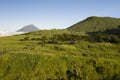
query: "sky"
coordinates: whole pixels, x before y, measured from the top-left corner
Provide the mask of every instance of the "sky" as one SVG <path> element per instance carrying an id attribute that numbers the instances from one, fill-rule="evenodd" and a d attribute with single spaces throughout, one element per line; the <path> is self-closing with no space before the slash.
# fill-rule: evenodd
<path id="1" fill-rule="evenodd" d="M 36 26 L 40 29 L 63 29 L 68 27 L 91 16 L 109 17 L 113 17 L 120 18 L 120 0 L 0 0 L 0 31 L 15 31 L 21 28 L 26 25 L 30 24 L 34 24 Z"/>

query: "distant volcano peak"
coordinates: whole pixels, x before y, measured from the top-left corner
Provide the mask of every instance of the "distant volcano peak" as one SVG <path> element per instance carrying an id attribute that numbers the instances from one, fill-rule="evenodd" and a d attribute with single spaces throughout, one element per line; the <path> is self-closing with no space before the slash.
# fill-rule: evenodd
<path id="1" fill-rule="evenodd" d="M 38 28 L 34 25 L 32 24 L 28 24 L 30 25 L 27 25 L 22 28 L 16 31 L 19 32 L 31 32 L 38 31 L 40 29 Z"/>

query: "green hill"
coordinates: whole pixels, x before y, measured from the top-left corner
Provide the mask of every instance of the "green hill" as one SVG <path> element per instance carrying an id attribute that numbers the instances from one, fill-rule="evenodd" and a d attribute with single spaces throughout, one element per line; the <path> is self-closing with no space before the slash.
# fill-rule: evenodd
<path id="1" fill-rule="evenodd" d="M 26 34 L 12 36 L 6 37 L 0 37 L 0 80 L 120 80 L 120 47 L 119 43 L 101 42 L 94 42 L 88 41 L 87 37 L 89 37 L 90 36 L 79 32 L 71 32 L 67 30 L 40 30 L 40 31 L 28 33 Z M 103 38 L 102 40 L 104 39 L 104 35 L 98 38 Z M 92 38 L 91 36 L 90 39 Z"/>
<path id="2" fill-rule="evenodd" d="M 88 17 L 88 18 L 82 21 L 77 23 L 78 24 L 75 24 L 68 28 L 67 29 L 72 31 L 87 32 L 100 32 L 98 31 L 103 32 L 107 30 L 109 30 L 113 31 L 110 29 L 116 29 L 120 27 L 120 18 L 116 18 L 106 17 L 101 17 L 91 16 L 93 17 Z"/>

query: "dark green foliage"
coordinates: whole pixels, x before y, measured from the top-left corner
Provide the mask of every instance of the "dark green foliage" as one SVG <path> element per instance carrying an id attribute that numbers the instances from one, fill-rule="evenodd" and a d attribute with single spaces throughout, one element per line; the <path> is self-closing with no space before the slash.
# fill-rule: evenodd
<path id="1" fill-rule="evenodd" d="M 105 68 L 103 67 L 96 67 L 95 69 L 98 74 L 104 74 L 105 72 Z"/>
<path id="2" fill-rule="evenodd" d="M 73 34 L 61 34 L 53 35 L 53 37 L 51 37 L 49 41 L 46 43 L 53 44 L 75 44 L 80 42 L 81 41 L 96 42 L 105 42 L 116 43 L 120 43 L 120 39 L 119 35 L 112 35 L 100 33 L 96 33 L 98 34 L 91 34 L 86 36 L 84 35 L 75 34 L 77 35 Z M 89 45 L 88 47 L 90 47 Z"/>
<path id="3" fill-rule="evenodd" d="M 120 19 L 118 18 L 103 17 L 99 17 L 93 16 L 94 17 L 90 17 L 86 19 L 85 20 L 80 22 L 76 24 L 71 26 L 71 27 L 68 28 L 68 30 L 73 31 L 84 32 L 88 32 L 86 33 L 91 32 L 105 31 L 111 33 L 115 33 L 120 32 L 120 30 L 116 29 L 120 26 Z M 108 30 L 110 31 L 107 31 Z"/>
<path id="4" fill-rule="evenodd" d="M 21 41 L 25 41 L 29 40 L 29 37 L 25 37 L 22 39 L 19 40 Z"/>
<path id="5" fill-rule="evenodd" d="M 68 80 L 81 80 L 81 77 L 77 75 L 77 71 L 75 70 L 72 71 L 68 70 L 66 71 L 67 79 Z"/>
<path id="6" fill-rule="evenodd" d="M 113 78 L 110 80 L 120 80 L 120 73 L 118 74 L 114 74 Z"/>
<path id="7" fill-rule="evenodd" d="M 86 41 L 97 42 L 105 42 L 116 43 L 120 43 L 120 39 L 119 35 L 112 35 L 106 34 L 98 33 L 96 34 L 92 34 L 88 36 L 88 40 Z"/>
<path id="8" fill-rule="evenodd" d="M 53 44 L 57 43 L 55 44 L 64 43 L 67 44 L 65 43 L 69 44 L 73 44 L 77 43 L 81 40 L 85 40 L 86 38 L 86 36 L 82 36 L 78 34 L 68 34 L 64 33 L 66 34 L 62 34 L 52 35 L 54 36 L 50 38 L 50 43 L 55 43 Z"/>

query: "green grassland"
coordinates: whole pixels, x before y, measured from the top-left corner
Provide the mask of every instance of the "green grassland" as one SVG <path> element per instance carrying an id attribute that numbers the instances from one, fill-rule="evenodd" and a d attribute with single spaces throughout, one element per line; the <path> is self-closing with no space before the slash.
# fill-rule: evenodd
<path id="1" fill-rule="evenodd" d="M 69 27 L 68 26 L 68 30 L 82 32 L 95 32 L 102 31 L 100 32 L 104 31 L 116 33 L 119 33 L 120 34 L 119 30 L 118 32 L 118 27 L 120 30 L 120 18 L 115 18 L 107 17 L 103 17 L 91 16 L 93 17 L 88 17 L 88 18 L 73 25 Z"/>
<path id="2" fill-rule="evenodd" d="M 108 41 L 102 40 L 104 41 L 89 41 L 89 37 L 90 35 L 80 32 L 71 32 L 67 30 L 39 30 L 41 31 L 28 33 L 25 34 L 6 37 L 1 37 L 0 40 L 0 80 L 120 80 L 120 43 L 118 42 L 114 43 Z"/>

